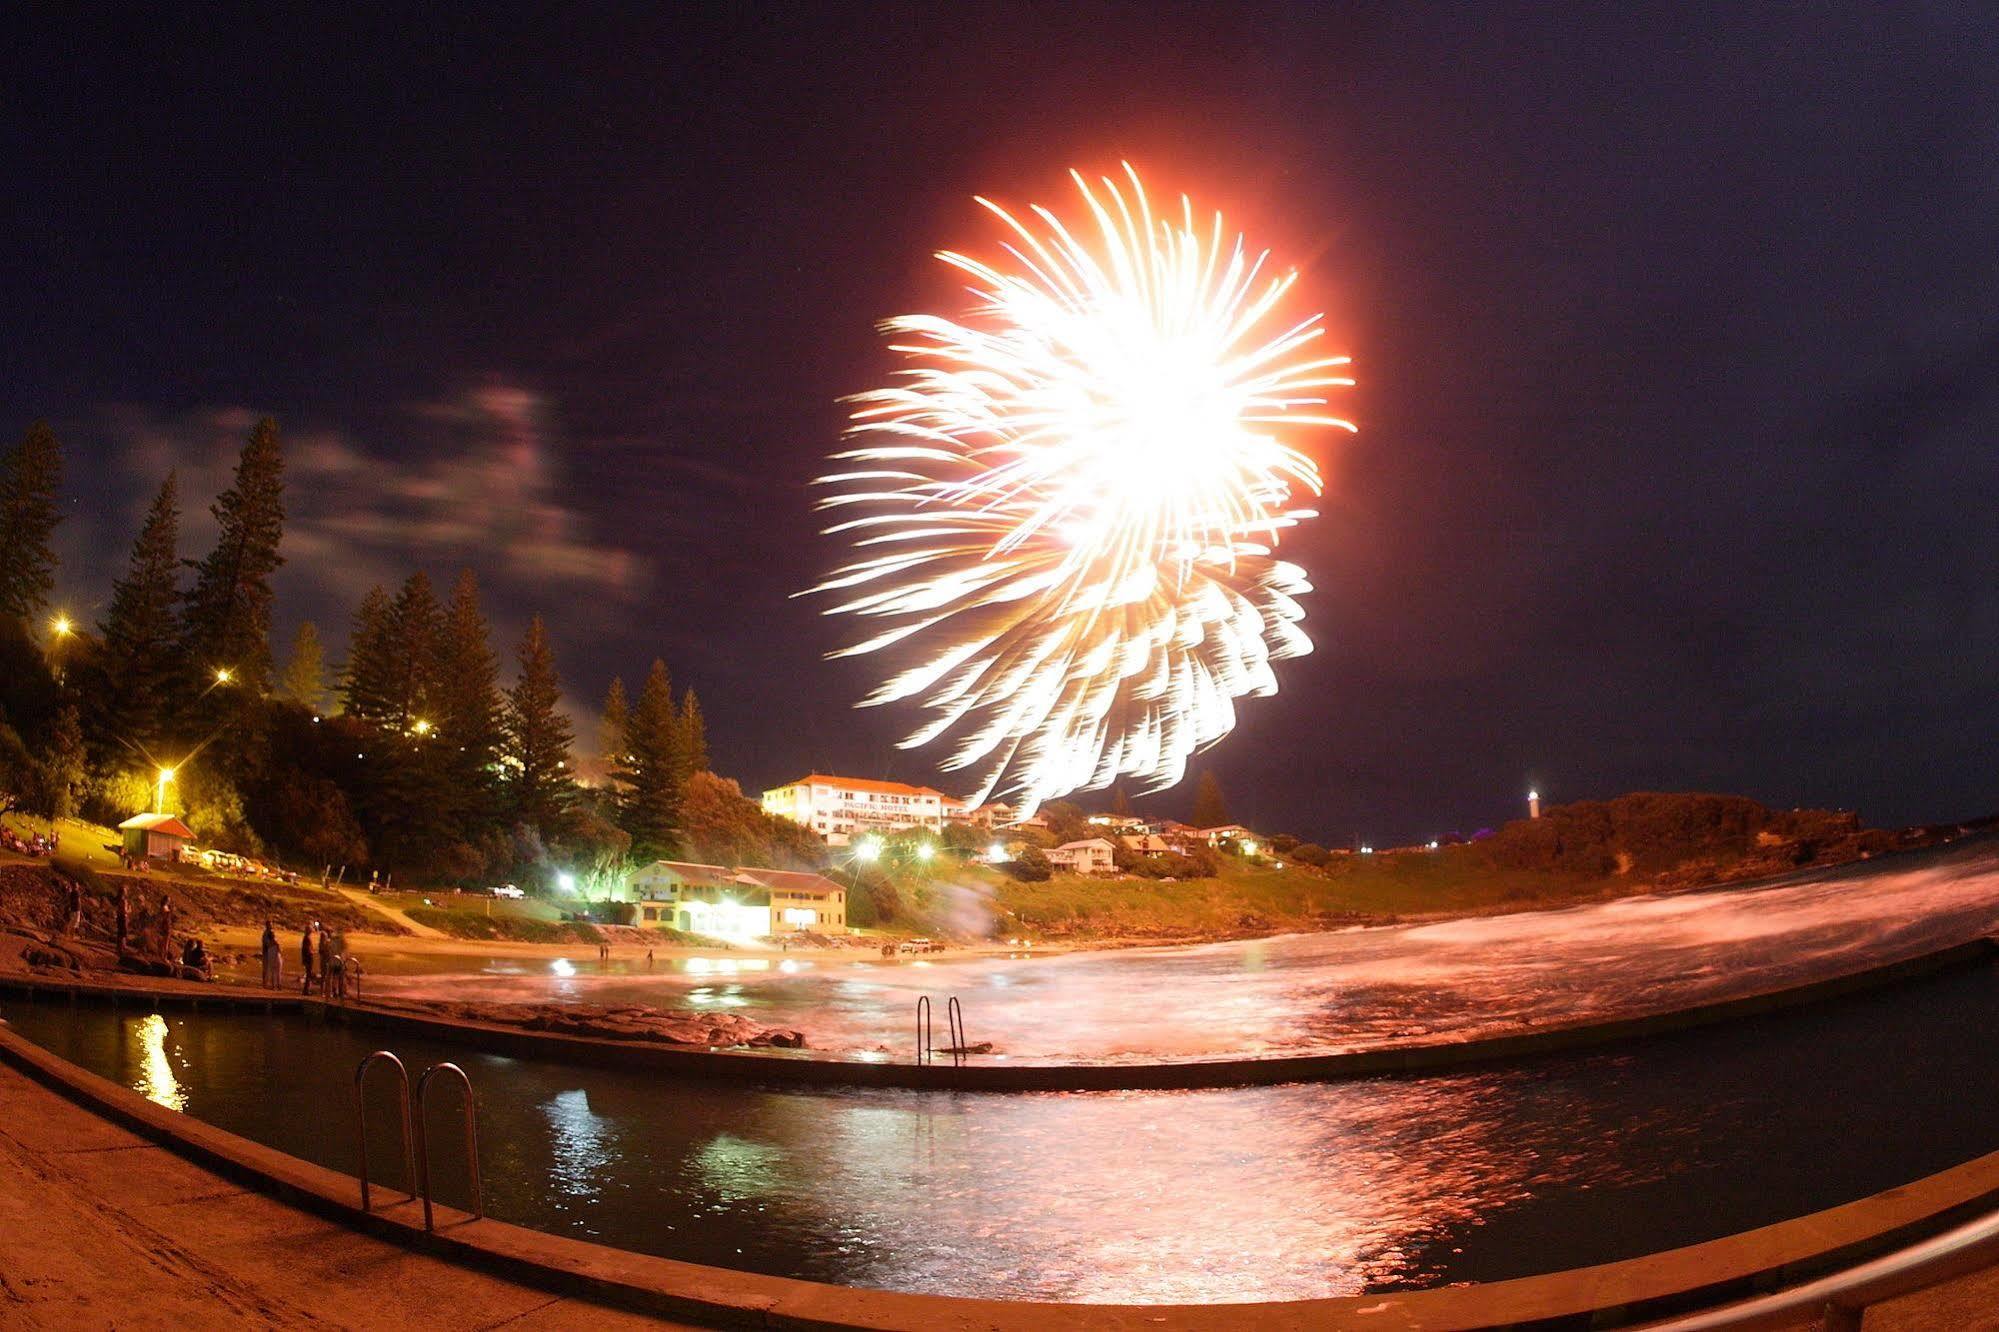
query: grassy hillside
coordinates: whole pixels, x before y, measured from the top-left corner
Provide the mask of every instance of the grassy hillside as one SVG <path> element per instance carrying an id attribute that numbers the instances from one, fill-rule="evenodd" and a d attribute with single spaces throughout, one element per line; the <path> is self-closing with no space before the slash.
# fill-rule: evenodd
<path id="1" fill-rule="evenodd" d="M 1553 907 L 1650 891 L 1748 879 L 1804 867 L 1834 864 L 1947 839 L 1962 829 L 1867 830 L 1851 812 L 1769 809 L 1744 797 L 1642 793 L 1552 808 L 1538 821 L 1521 820 L 1476 843 L 1366 855 L 1337 855 L 1318 868 L 1285 859 L 1222 856 L 1216 877 L 1174 882 L 1058 875 L 1043 883 L 1025 883 L 972 865 L 953 870 L 948 879 L 911 893 L 905 886 L 892 928 L 959 936 L 987 933 L 997 937 L 1183 939 L 1318 929 L 1411 916 L 1466 914 Z"/>

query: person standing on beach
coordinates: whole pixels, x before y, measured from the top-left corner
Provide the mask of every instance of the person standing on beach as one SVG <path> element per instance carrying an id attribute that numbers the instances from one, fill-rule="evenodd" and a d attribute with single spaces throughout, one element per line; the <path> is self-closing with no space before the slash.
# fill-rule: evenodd
<path id="1" fill-rule="evenodd" d="M 302 994 L 310 994 L 312 985 L 315 955 L 313 937 L 314 922 L 307 926 L 301 938 L 300 951 Z"/>
<path id="2" fill-rule="evenodd" d="M 130 918 L 129 886 L 121 882 L 119 888 L 116 923 L 117 934 L 116 943 L 118 951 L 122 954 L 125 948 L 128 935 Z"/>
<path id="3" fill-rule="evenodd" d="M 162 958 L 172 962 L 172 933 L 173 907 L 170 897 L 163 897 L 161 912 L 161 925 L 160 954 Z"/>
<path id="4" fill-rule="evenodd" d="M 266 918 L 261 945 L 264 987 L 273 990 L 282 988 L 282 951 L 270 919 Z"/>

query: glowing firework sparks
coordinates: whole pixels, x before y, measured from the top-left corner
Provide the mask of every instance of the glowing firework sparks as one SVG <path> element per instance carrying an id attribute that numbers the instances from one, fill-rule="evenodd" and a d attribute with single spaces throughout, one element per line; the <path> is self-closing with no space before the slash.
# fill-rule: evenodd
<path id="1" fill-rule="evenodd" d="M 1320 316 L 1287 323 L 1277 313 L 1297 274 L 1275 273 L 1215 216 L 1204 228 L 1184 198 L 1177 219 L 1155 216 L 1136 173 L 1126 165 L 1126 182 L 1075 180 L 1092 225 L 1074 231 L 1047 208 L 1032 208 L 1038 229 L 980 198 L 1009 232 L 1003 265 L 945 251 L 937 257 L 970 278 L 975 305 L 963 321 L 917 314 L 886 321 L 892 349 L 910 359 L 893 386 L 857 395 L 850 433 L 867 442 L 836 457 L 855 467 L 820 481 L 840 488 L 821 507 L 855 512 L 826 531 L 849 536 L 861 554 L 813 590 L 851 595 L 828 610 L 882 622 L 883 630 L 836 655 L 871 653 L 905 642 L 923 657 L 863 700 L 865 706 L 919 697 L 935 716 L 902 744 L 916 748 L 951 733 L 957 747 L 942 766 L 981 773 L 980 802 L 1002 787 L 1029 807 L 1072 790 L 1104 787 L 1123 774 L 1154 790 L 1181 780 L 1188 756 L 1232 730 L 1235 698 L 1276 692 L 1272 660 L 1310 651 L 1296 597 L 1310 588 L 1302 569 L 1273 557 L 1279 532 L 1313 513 L 1292 506 L 1294 490 L 1319 492 L 1317 466 L 1282 437 L 1308 427 L 1354 427 L 1321 411 L 1348 358 L 1312 356 Z"/>

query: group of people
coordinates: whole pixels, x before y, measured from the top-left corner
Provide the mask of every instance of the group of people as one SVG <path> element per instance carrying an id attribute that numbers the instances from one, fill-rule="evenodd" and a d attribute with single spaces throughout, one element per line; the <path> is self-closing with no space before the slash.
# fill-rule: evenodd
<path id="1" fill-rule="evenodd" d="M 348 957 L 344 936 L 314 920 L 302 936 L 299 951 L 301 971 L 301 993 L 306 994 L 319 993 L 329 998 L 346 999 L 349 975 L 359 984 L 359 963 Z M 261 942 L 264 987 L 274 989 L 283 988 L 282 951 L 272 922 L 267 917 Z"/>
<path id="2" fill-rule="evenodd" d="M 58 852 L 60 845 L 60 834 L 52 829 L 48 834 L 33 832 L 26 838 L 21 837 L 11 828 L 0 825 L 0 847 L 18 854 L 32 857 L 53 856 Z"/>

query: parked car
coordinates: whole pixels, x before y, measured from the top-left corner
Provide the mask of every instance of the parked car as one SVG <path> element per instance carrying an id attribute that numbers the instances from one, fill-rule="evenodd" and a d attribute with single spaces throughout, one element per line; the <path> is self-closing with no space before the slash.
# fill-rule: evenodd
<path id="1" fill-rule="evenodd" d="M 512 884 L 507 884 L 491 888 L 491 893 L 495 898 L 516 899 L 522 899 L 525 895 L 523 890 Z"/>
<path id="2" fill-rule="evenodd" d="M 943 951 L 944 945 L 926 937 L 914 937 L 904 941 L 901 945 L 901 951 L 907 953 L 927 953 Z"/>

